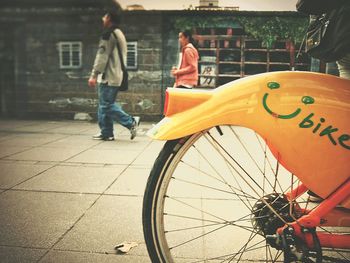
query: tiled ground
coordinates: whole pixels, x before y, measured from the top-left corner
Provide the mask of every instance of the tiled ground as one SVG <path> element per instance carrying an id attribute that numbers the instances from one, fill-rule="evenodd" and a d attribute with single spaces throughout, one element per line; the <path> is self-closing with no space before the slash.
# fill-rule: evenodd
<path id="1" fill-rule="evenodd" d="M 151 127 L 151 123 L 140 125 L 139 136 L 130 142 L 128 131 L 116 124 L 116 141 L 112 142 L 93 141 L 90 137 L 98 131 L 96 124 L 84 122 L 67 122 L 0 120 L 0 262 L 142 262 L 150 262 L 147 253 L 142 233 L 141 214 L 142 198 L 145 185 L 151 167 L 163 143 L 152 141 L 144 134 Z M 124 255 L 115 254 L 114 246 L 124 241 L 133 241 L 140 244 L 128 254 Z"/>

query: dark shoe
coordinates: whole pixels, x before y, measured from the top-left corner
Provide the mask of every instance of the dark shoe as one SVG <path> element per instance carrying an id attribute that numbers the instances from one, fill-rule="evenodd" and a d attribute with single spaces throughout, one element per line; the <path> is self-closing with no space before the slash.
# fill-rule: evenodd
<path id="1" fill-rule="evenodd" d="M 130 129 L 131 136 L 130 139 L 133 140 L 137 135 L 137 127 L 139 126 L 140 122 L 140 117 L 136 116 L 134 117 L 133 118 L 133 123 Z"/>
<path id="2" fill-rule="evenodd" d="M 101 133 L 99 133 L 97 134 L 92 136 L 93 139 L 96 140 L 103 140 L 103 137 Z"/>
<path id="3" fill-rule="evenodd" d="M 324 199 L 319 196 L 310 190 L 307 191 L 309 192 L 307 192 L 309 196 L 309 201 L 319 203 L 323 201 Z"/>
<path id="4" fill-rule="evenodd" d="M 113 136 L 105 137 L 101 134 L 97 134 L 92 137 L 94 140 L 99 140 L 110 141 L 114 141 L 114 137 Z"/>
<path id="5" fill-rule="evenodd" d="M 106 141 L 113 141 L 116 139 L 112 136 L 108 137 L 103 137 L 103 140 Z"/>

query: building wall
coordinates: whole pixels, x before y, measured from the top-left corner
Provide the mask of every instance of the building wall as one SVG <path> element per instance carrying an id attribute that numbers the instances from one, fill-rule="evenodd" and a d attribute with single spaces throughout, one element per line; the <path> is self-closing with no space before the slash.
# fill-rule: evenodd
<path id="1" fill-rule="evenodd" d="M 103 14 L 103 8 L 98 6 L 86 6 L 72 7 L 67 5 L 58 7 L 44 6 L 36 9 L 25 6 L 21 8 L 11 7 L 0 10 L 1 33 L 0 38 L 1 86 L 0 100 L 2 116 L 35 117 L 56 117 L 73 118 L 74 114 L 80 112 L 86 112 L 95 118 L 97 103 L 97 91 L 88 87 L 87 82 L 90 74 L 97 49 L 101 30 L 101 18 Z M 146 12 L 134 13 L 126 12 L 123 25 L 121 27 L 128 41 L 137 41 L 138 49 L 138 69 L 129 71 L 129 91 L 118 94 L 118 102 L 128 113 L 140 115 L 145 119 L 159 119 L 162 112 L 162 13 L 155 14 Z M 61 69 L 60 67 L 58 43 L 63 41 L 77 41 L 82 42 L 82 67 L 75 69 Z M 147 26 L 140 26 L 140 21 L 147 21 Z M 14 17 L 18 18 L 14 22 Z"/>
<path id="2" fill-rule="evenodd" d="M 124 31 L 128 41 L 137 41 L 138 57 L 138 66 L 136 71 L 129 70 L 129 84 L 131 88 L 129 92 L 121 94 L 121 99 L 124 103 L 128 103 L 123 107 L 128 111 L 149 118 L 155 117 L 159 118 L 162 113 L 162 84 L 163 78 L 162 74 L 163 38 L 163 21 L 161 13 L 156 13 L 138 12 L 140 13 L 127 12 L 124 17 L 124 22 L 123 31 Z M 146 27 L 141 23 L 147 23 Z"/>
<path id="3" fill-rule="evenodd" d="M 217 0 L 200 0 L 200 6 L 204 7 L 205 6 L 210 7 L 208 6 L 217 7 L 219 6 L 219 1 Z"/>
<path id="4" fill-rule="evenodd" d="M 78 111 L 89 112 L 95 111 L 96 103 L 96 92 L 87 86 L 87 81 L 91 68 L 93 56 L 97 49 L 99 18 L 98 16 L 90 16 L 72 14 L 70 15 L 64 15 L 60 13 L 54 13 L 48 21 L 43 21 L 42 17 L 35 18 L 30 17 L 28 22 L 24 25 L 26 33 L 25 44 L 27 90 L 27 115 L 46 115 L 57 114 L 69 116 Z M 78 69 L 60 69 L 58 43 L 61 41 L 81 41 L 83 46 L 82 55 L 82 67 Z"/>
<path id="5" fill-rule="evenodd" d="M 42 117 L 72 118 L 77 112 L 86 112 L 95 118 L 97 105 L 97 95 L 96 90 L 89 88 L 87 83 L 97 49 L 101 30 L 101 18 L 104 13 L 103 8 L 103 1 L 85 0 L 53 0 L 49 1 L 41 0 L 4 0 L 8 5 L 4 8 L 0 8 L 0 88 L 0 107 L 2 116 L 14 116 L 35 118 Z M 225 28 L 235 26 L 235 15 L 253 17 L 267 13 L 262 13 L 191 11 L 127 11 L 124 15 L 122 29 L 128 41 L 137 41 L 137 69 L 129 71 L 129 91 L 118 94 L 118 101 L 127 112 L 136 115 L 140 115 L 145 119 L 159 120 L 162 115 L 165 88 L 173 85 L 174 80 L 170 73 L 171 67 L 177 64 L 179 50 L 178 39 L 178 32 L 184 29 L 221 27 Z M 60 69 L 58 43 L 62 41 L 82 41 L 82 67 L 77 69 Z M 276 16 L 296 16 L 289 12 L 278 14 L 267 14 Z"/>
<path id="6" fill-rule="evenodd" d="M 15 33 L 12 27 L 7 23 L 1 23 L 0 26 L 0 111 L 5 114 L 9 116 L 13 115 L 16 111 L 16 107 L 15 103 L 16 101 L 15 96 L 15 92 L 14 85 L 15 87 L 14 78 L 15 80 L 14 72 L 14 66 L 15 60 L 14 53 L 15 55 L 14 47 L 14 37 Z"/>

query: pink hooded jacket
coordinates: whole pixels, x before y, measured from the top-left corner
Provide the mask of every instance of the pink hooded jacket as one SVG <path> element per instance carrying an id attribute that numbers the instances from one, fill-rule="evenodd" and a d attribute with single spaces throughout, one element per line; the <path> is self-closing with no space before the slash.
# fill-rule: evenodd
<path id="1" fill-rule="evenodd" d="M 198 82 L 198 61 L 199 57 L 198 52 L 194 46 L 190 43 L 189 42 L 182 50 L 182 59 L 180 67 L 176 76 L 176 81 L 175 86 L 181 86 L 179 85 L 190 86 L 196 86 Z"/>

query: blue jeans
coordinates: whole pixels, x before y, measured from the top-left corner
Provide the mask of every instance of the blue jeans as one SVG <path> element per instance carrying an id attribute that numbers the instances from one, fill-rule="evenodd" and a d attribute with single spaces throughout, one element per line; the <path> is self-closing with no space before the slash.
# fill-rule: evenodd
<path id="1" fill-rule="evenodd" d="M 349 53 L 346 55 L 341 59 L 337 61 L 339 71 L 340 75 L 340 77 L 348 79 L 350 79 L 350 53 Z"/>
<path id="2" fill-rule="evenodd" d="M 98 95 L 99 99 L 98 114 L 98 123 L 103 137 L 110 137 L 114 136 L 113 133 L 113 125 L 114 121 L 119 123 L 126 128 L 130 129 L 133 123 L 133 118 L 122 110 L 120 106 L 116 104 L 115 100 L 116 100 L 118 89 L 117 87 L 108 86 L 108 85 L 100 83 L 98 86 Z"/>

